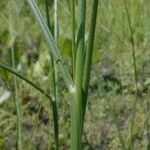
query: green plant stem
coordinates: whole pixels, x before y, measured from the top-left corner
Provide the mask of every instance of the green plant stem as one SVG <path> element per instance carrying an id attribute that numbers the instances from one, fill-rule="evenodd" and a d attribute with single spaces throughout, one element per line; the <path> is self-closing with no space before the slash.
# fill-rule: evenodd
<path id="1" fill-rule="evenodd" d="M 15 149 L 19 150 L 22 150 L 22 139 L 21 124 L 21 105 L 19 101 L 19 99 L 18 86 L 16 76 L 14 76 L 14 80 L 15 94 L 15 103 L 17 114 L 17 146 L 16 144 L 17 148 Z M 12 62 L 12 66 L 15 70 L 16 65 L 15 58 L 15 51 L 14 46 L 12 46 L 11 51 Z"/>
<path id="2" fill-rule="evenodd" d="M 55 102 L 54 100 L 53 103 L 55 109 L 53 109 L 53 113 L 55 118 L 54 119 L 55 136 L 56 146 L 56 150 L 60 149 L 59 148 L 59 130 L 58 115 L 58 68 L 57 64 L 58 63 L 54 64 L 54 60 L 53 56 L 51 56 L 52 60 L 50 61 L 52 61 L 53 75 L 52 79 L 53 85 L 52 84 L 53 88 L 53 93 L 55 98 Z M 54 37 L 56 44 L 58 40 L 58 0 L 54 0 Z"/>
<path id="3" fill-rule="evenodd" d="M 86 5 L 86 0 L 79 0 L 78 3 L 78 30 L 77 47 L 76 59 L 75 72 L 75 85 L 76 91 L 74 97 L 74 98 L 71 102 L 71 140 L 71 150 L 81 150 L 82 132 L 82 94 L 83 91 L 82 86 L 83 73 L 84 59 L 84 47 L 85 29 L 85 23 Z"/>
<path id="4" fill-rule="evenodd" d="M 45 6 L 46 16 L 48 28 L 51 30 L 50 16 L 49 13 L 49 0 L 45 0 Z"/>
<path id="5" fill-rule="evenodd" d="M 51 81 L 52 85 L 51 83 L 52 90 L 51 92 L 54 98 L 54 101 L 52 101 L 53 118 L 54 122 L 54 132 L 55 138 L 56 150 L 60 149 L 59 148 L 59 131 L 58 116 L 58 105 L 57 107 L 58 103 L 57 105 L 58 95 L 57 80 L 57 68 L 54 64 L 54 59 L 51 53 L 50 54 L 51 60 L 52 76 Z M 50 31 L 51 29 L 50 20 L 49 11 L 49 7 L 48 0 L 45 0 L 45 8 L 46 14 L 47 24 L 49 28 Z M 58 34 L 55 34 L 55 30 L 57 29 L 54 29 L 54 34 L 55 36 Z M 56 42 L 56 39 L 55 40 Z"/>
<path id="6" fill-rule="evenodd" d="M 94 43 L 95 34 L 96 26 L 97 15 L 98 9 L 98 4 L 99 0 L 94 0 L 92 6 L 91 16 L 90 19 L 91 19 L 90 22 L 90 28 L 88 38 L 88 45 L 86 53 L 85 64 L 84 72 L 83 83 L 83 93 L 84 91 L 83 98 L 83 123 L 84 121 L 85 114 L 87 102 L 88 92 L 89 83 L 91 70 L 92 60 L 93 51 Z"/>
<path id="7" fill-rule="evenodd" d="M 76 42 L 75 38 L 76 36 L 75 31 L 76 27 L 75 14 L 75 0 L 72 0 L 71 3 L 71 9 L 72 7 L 71 11 L 72 25 L 72 66 L 73 70 L 72 68 L 73 79 L 74 78 L 75 68 L 76 52 Z"/>
<path id="8" fill-rule="evenodd" d="M 134 121 L 136 113 L 137 98 L 139 91 L 138 84 L 137 69 L 136 61 L 135 50 L 134 35 L 132 26 L 131 21 L 131 20 L 127 4 L 127 2 L 128 1 L 124 0 L 125 8 L 127 15 L 128 22 L 130 31 L 131 44 L 132 48 L 132 53 L 133 63 L 134 73 L 134 77 L 136 92 L 135 99 L 133 103 L 133 113 L 131 123 L 131 146 L 130 144 L 131 150 L 134 143 L 133 135 L 134 125 Z"/>

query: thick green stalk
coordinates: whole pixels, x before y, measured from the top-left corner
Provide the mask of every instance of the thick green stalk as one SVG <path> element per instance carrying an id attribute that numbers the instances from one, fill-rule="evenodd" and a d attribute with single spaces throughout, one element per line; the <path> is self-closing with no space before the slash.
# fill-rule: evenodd
<path id="1" fill-rule="evenodd" d="M 77 47 L 76 59 L 75 72 L 75 84 L 76 92 L 74 96 L 74 100 L 71 101 L 71 150 L 81 150 L 82 132 L 82 91 L 83 93 L 82 84 L 83 75 L 84 57 L 84 47 L 85 29 L 85 24 L 86 6 L 86 0 L 79 0 L 78 3 L 78 30 Z"/>
<path id="2" fill-rule="evenodd" d="M 57 98 L 57 92 L 58 94 L 57 89 L 56 72 L 57 72 L 56 68 L 54 64 L 54 59 L 51 53 L 50 54 L 51 60 L 52 76 L 51 81 L 52 85 L 51 83 L 52 90 L 51 92 L 53 96 L 54 100 L 55 101 L 52 101 L 53 118 L 54 122 L 54 132 L 55 138 L 56 150 L 58 150 L 59 146 L 59 132 L 58 117 L 58 113 L 57 100 L 58 96 Z M 49 28 L 50 31 L 51 29 L 50 21 L 49 10 L 49 5 L 48 0 L 45 0 L 45 8 L 46 14 L 47 24 Z"/>
<path id="3" fill-rule="evenodd" d="M 14 82 L 15 94 L 14 98 L 15 96 L 15 103 L 17 114 L 17 143 L 16 147 L 17 145 L 17 150 L 22 150 L 22 139 L 21 124 L 21 105 L 19 101 L 19 97 L 18 88 L 17 79 L 15 75 L 14 77 Z M 11 51 L 12 62 L 12 66 L 15 70 L 16 65 L 15 56 L 15 51 L 14 46 L 12 46 Z"/>
<path id="4" fill-rule="evenodd" d="M 93 50 L 94 44 L 95 33 L 96 25 L 97 16 L 98 8 L 98 1 L 100 0 L 93 0 L 91 15 L 90 20 L 91 18 L 90 23 L 90 28 L 88 38 L 88 45 L 86 53 L 85 64 L 84 72 L 83 83 L 83 94 L 84 92 L 83 97 L 83 120 L 84 122 L 84 118 L 86 109 L 87 101 L 88 91 L 90 76 L 92 61 Z"/>

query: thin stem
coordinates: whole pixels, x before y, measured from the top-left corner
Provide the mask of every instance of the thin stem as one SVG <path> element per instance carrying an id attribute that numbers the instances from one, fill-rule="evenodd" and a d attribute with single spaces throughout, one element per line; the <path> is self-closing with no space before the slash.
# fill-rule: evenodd
<path id="1" fill-rule="evenodd" d="M 138 85 L 137 69 L 136 61 L 135 50 L 134 35 L 133 29 L 132 27 L 131 20 L 127 4 L 127 2 L 128 1 L 124 0 L 125 8 L 127 15 L 128 22 L 130 31 L 131 44 L 132 48 L 132 53 L 133 63 L 134 73 L 134 77 L 136 92 L 135 99 L 133 103 L 133 113 L 131 123 L 131 145 L 130 145 L 132 149 L 132 145 L 134 144 L 133 134 L 134 126 L 134 121 L 136 112 L 137 98 L 139 90 Z"/>
<path id="2" fill-rule="evenodd" d="M 90 28 L 88 38 L 88 45 L 86 53 L 85 64 L 84 72 L 83 83 L 83 92 L 84 90 L 83 99 L 83 123 L 84 121 L 85 114 L 87 102 L 88 91 L 90 76 L 91 71 L 92 59 L 93 52 L 94 42 L 95 35 L 96 25 L 97 16 L 98 8 L 98 4 L 99 0 L 94 0 L 92 6 L 91 16 L 90 19 L 91 19 L 90 22 Z"/>
<path id="3" fill-rule="evenodd" d="M 76 36 L 75 31 L 76 27 L 75 16 L 75 0 L 70 1 L 72 2 L 71 5 L 72 10 L 71 8 L 72 22 L 72 66 L 73 70 L 72 68 L 73 72 L 72 70 L 74 76 L 75 71 L 75 67 L 76 53 L 76 43 L 75 38 Z"/>
<path id="4" fill-rule="evenodd" d="M 45 6 L 46 16 L 48 28 L 51 30 L 50 16 L 49 13 L 49 5 L 48 1 L 50 0 L 45 0 Z"/>
<path id="5" fill-rule="evenodd" d="M 17 116 L 16 114 L 16 122 L 17 134 L 17 138 L 16 149 L 18 150 L 22 150 L 22 131 L 21 116 L 22 118 L 21 109 L 21 104 L 19 96 L 19 92 L 17 79 L 16 76 L 13 75 L 14 91 L 13 96 L 16 112 Z M 17 67 L 16 52 L 17 52 L 15 48 L 14 47 L 15 41 L 17 36 L 15 30 L 15 25 L 18 19 L 17 15 L 18 15 L 20 11 L 16 11 L 16 15 L 15 16 L 17 17 L 13 18 L 12 13 L 11 5 L 9 5 L 9 8 L 7 14 L 8 12 L 8 26 L 9 26 L 8 28 L 10 36 L 10 46 L 11 60 L 11 64 L 13 69 L 15 69 Z M 18 5 L 18 9 L 21 10 L 21 5 Z M 17 4 L 18 0 L 16 2 Z"/>
<path id="6" fill-rule="evenodd" d="M 51 59 L 52 57 L 52 68 L 54 68 L 53 70 L 53 74 L 52 81 L 53 79 L 52 83 L 53 82 L 52 88 L 53 86 L 53 92 L 55 99 L 55 101 L 53 101 L 53 105 L 55 109 L 53 109 L 53 114 L 55 115 L 54 118 L 55 116 L 54 120 L 55 136 L 56 146 L 56 150 L 60 149 L 59 148 L 59 127 L 58 123 L 59 125 L 58 120 L 58 68 L 57 64 L 58 63 L 54 64 L 54 59 L 52 55 Z M 58 0 L 54 0 L 54 39 L 57 44 L 58 38 Z"/>
<path id="7" fill-rule="evenodd" d="M 128 21 L 130 32 L 131 39 L 132 51 L 133 62 L 134 72 L 134 76 L 136 88 L 136 94 L 138 94 L 139 89 L 138 88 L 138 84 L 137 69 L 136 61 L 135 50 L 134 35 L 133 28 L 132 27 L 131 20 L 128 8 L 127 3 L 127 2 L 128 1 L 124 0 L 125 4 L 126 14 L 127 12 Z"/>
<path id="8" fill-rule="evenodd" d="M 18 86 L 16 76 L 14 76 L 14 80 L 15 94 L 15 103 L 17 114 L 17 150 L 21 150 L 22 148 L 22 139 L 21 124 L 21 108 L 20 104 L 21 105 L 19 101 L 19 99 Z M 11 51 L 12 62 L 12 66 L 15 70 L 16 65 L 15 58 L 15 51 L 14 46 L 12 46 Z"/>
<path id="9" fill-rule="evenodd" d="M 51 60 L 52 76 L 51 82 L 52 90 L 51 92 L 54 98 L 54 101 L 52 103 L 53 116 L 54 124 L 54 132 L 55 138 L 56 150 L 58 150 L 59 144 L 59 131 L 58 118 L 58 114 L 57 99 L 58 99 L 57 94 L 58 96 L 57 92 L 58 94 L 57 90 L 58 92 L 57 87 L 57 82 L 56 71 L 57 71 L 55 66 L 54 65 L 54 59 L 51 53 L 50 54 Z M 49 28 L 50 31 L 51 29 L 50 20 L 49 11 L 49 7 L 48 0 L 45 0 L 45 8 L 46 12 L 47 24 Z M 55 36 L 55 33 L 54 34 Z"/>

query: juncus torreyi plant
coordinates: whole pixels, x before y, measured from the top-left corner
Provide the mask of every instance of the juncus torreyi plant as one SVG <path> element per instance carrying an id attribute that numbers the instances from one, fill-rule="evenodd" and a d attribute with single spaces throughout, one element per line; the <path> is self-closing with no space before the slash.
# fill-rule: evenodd
<path id="1" fill-rule="evenodd" d="M 27 0 L 29 6 L 30 6 L 31 10 L 34 15 L 36 20 L 39 25 L 39 27 L 42 31 L 43 35 L 45 38 L 50 49 L 50 53 L 52 62 L 52 67 L 55 68 L 55 64 L 57 65 L 56 69 L 53 74 L 53 81 L 57 81 L 57 71 L 60 72 L 69 91 L 71 96 L 70 101 L 70 105 L 71 127 L 70 125 L 71 131 L 71 150 L 81 150 L 82 138 L 84 122 L 85 115 L 88 95 L 88 91 L 90 76 L 92 62 L 92 58 L 94 43 L 96 23 L 97 18 L 98 6 L 98 0 L 92 0 L 91 3 L 92 3 L 90 21 L 89 25 L 90 27 L 88 33 L 88 39 L 85 43 L 86 23 L 86 9 L 87 7 L 86 0 L 78 0 L 76 9 L 76 0 L 71 0 L 71 10 L 72 32 L 72 71 L 70 74 L 69 68 L 65 64 L 64 59 L 61 54 L 57 44 L 58 28 L 57 11 L 57 1 L 54 2 L 55 10 L 55 16 L 54 23 L 55 21 L 54 37 L 52 31 L 50 24 L 49 11 L 47 0 L 45 0 L 45 8 L 47 16 L 47 20 L 44 19 L 38 6 L 36 0 Z M 56 149 L 58 149 L 58 134 L 59 136 L 58 129 L 58 109 L 56 99 L 57 101 L 57 96 L 58 84 L 55 82 L 53 84 L 53 91 L 50 95 L 44 92 L 41 88 L 37 86 L 29 80 L 19 74 L 14 70 L 7 67 L 8 66 L 0 65 L 0 67 L 14 74 L 24 80 L 46 96 L 50 101 L 52 105 L 55 130 Z M 76 28 L 76 21 L 77 23 L 77 31 Z M 77 17 L 74 15 L 77 14 Z"/>

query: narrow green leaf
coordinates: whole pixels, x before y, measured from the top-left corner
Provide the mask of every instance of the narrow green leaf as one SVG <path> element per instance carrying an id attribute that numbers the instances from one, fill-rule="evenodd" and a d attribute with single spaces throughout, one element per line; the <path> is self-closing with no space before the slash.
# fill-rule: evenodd
<path id="1" fill-rule="evenodd" d="M 55 60 L 55 61 L 58 65 L 59 69 L 61 72 L 65 82 L 69 90 L 72 91 L 72 90 L 74 86 L 74 84 L 70 74 L 61 55 L 58 47 L 48 27 L 46 22 L 43 17 L 37 4 L 35 1 L 36 0 L 27 0 L 28 3 L 38 23 L 41 28 L 47 42 L 50 48 L 52 54 Z"/>
<path id="2" fill-rule="evenodd" d="M 88 47 L 86 52 L 85 65 L 84 71 L 83 84 L 83 92 L 84 90 L 83 99 L 83 120 L 84 122 L 84 118 L 86 109 L 87 101 L 88 91 L 90 76 L 92 61 L 93 50 L 94 44 L 95 33 L 96 25 L 97 16 L 98 8 L 98 4 L 99 0 L 94 0 L 92 6 L 90 25 L 90 28 L 88 38 Z"/>
<path id="3" fill-rule="evenodd" d="M 83 74 L 84 62 L 84 49 L 85 31 L 85 24 L 86 6 L 86 0 L 79 0 L 78 3 L 78 28 L 77 47 L 75 65 L 75 73 L 74 80 L 75 78 L 76 91 L 74 99 L 75 100 L 71 102 L 71 150 L 81 150 L 82 132 L 82 101 L 83 95 L 82 97 L 83 92 L 82 85 Z"/>
<path id="4" fill-rule="evenodd" d="M 27 78 L 23 76 L 13 69 L 12 69 L 5 65 L 1 64 L 0 63 L 0 68 L 5 70 L 9 72 L 14 75 L 15 75 L 26 82 L 27 83 L 33 87 L 41 93 L 44 94 L 52 103 L 53 100 L 51 96 L 48 94 L 44 92 L 46 91 L 43 90 L 38 86 L 31 81 L 27 79 Z"/>

